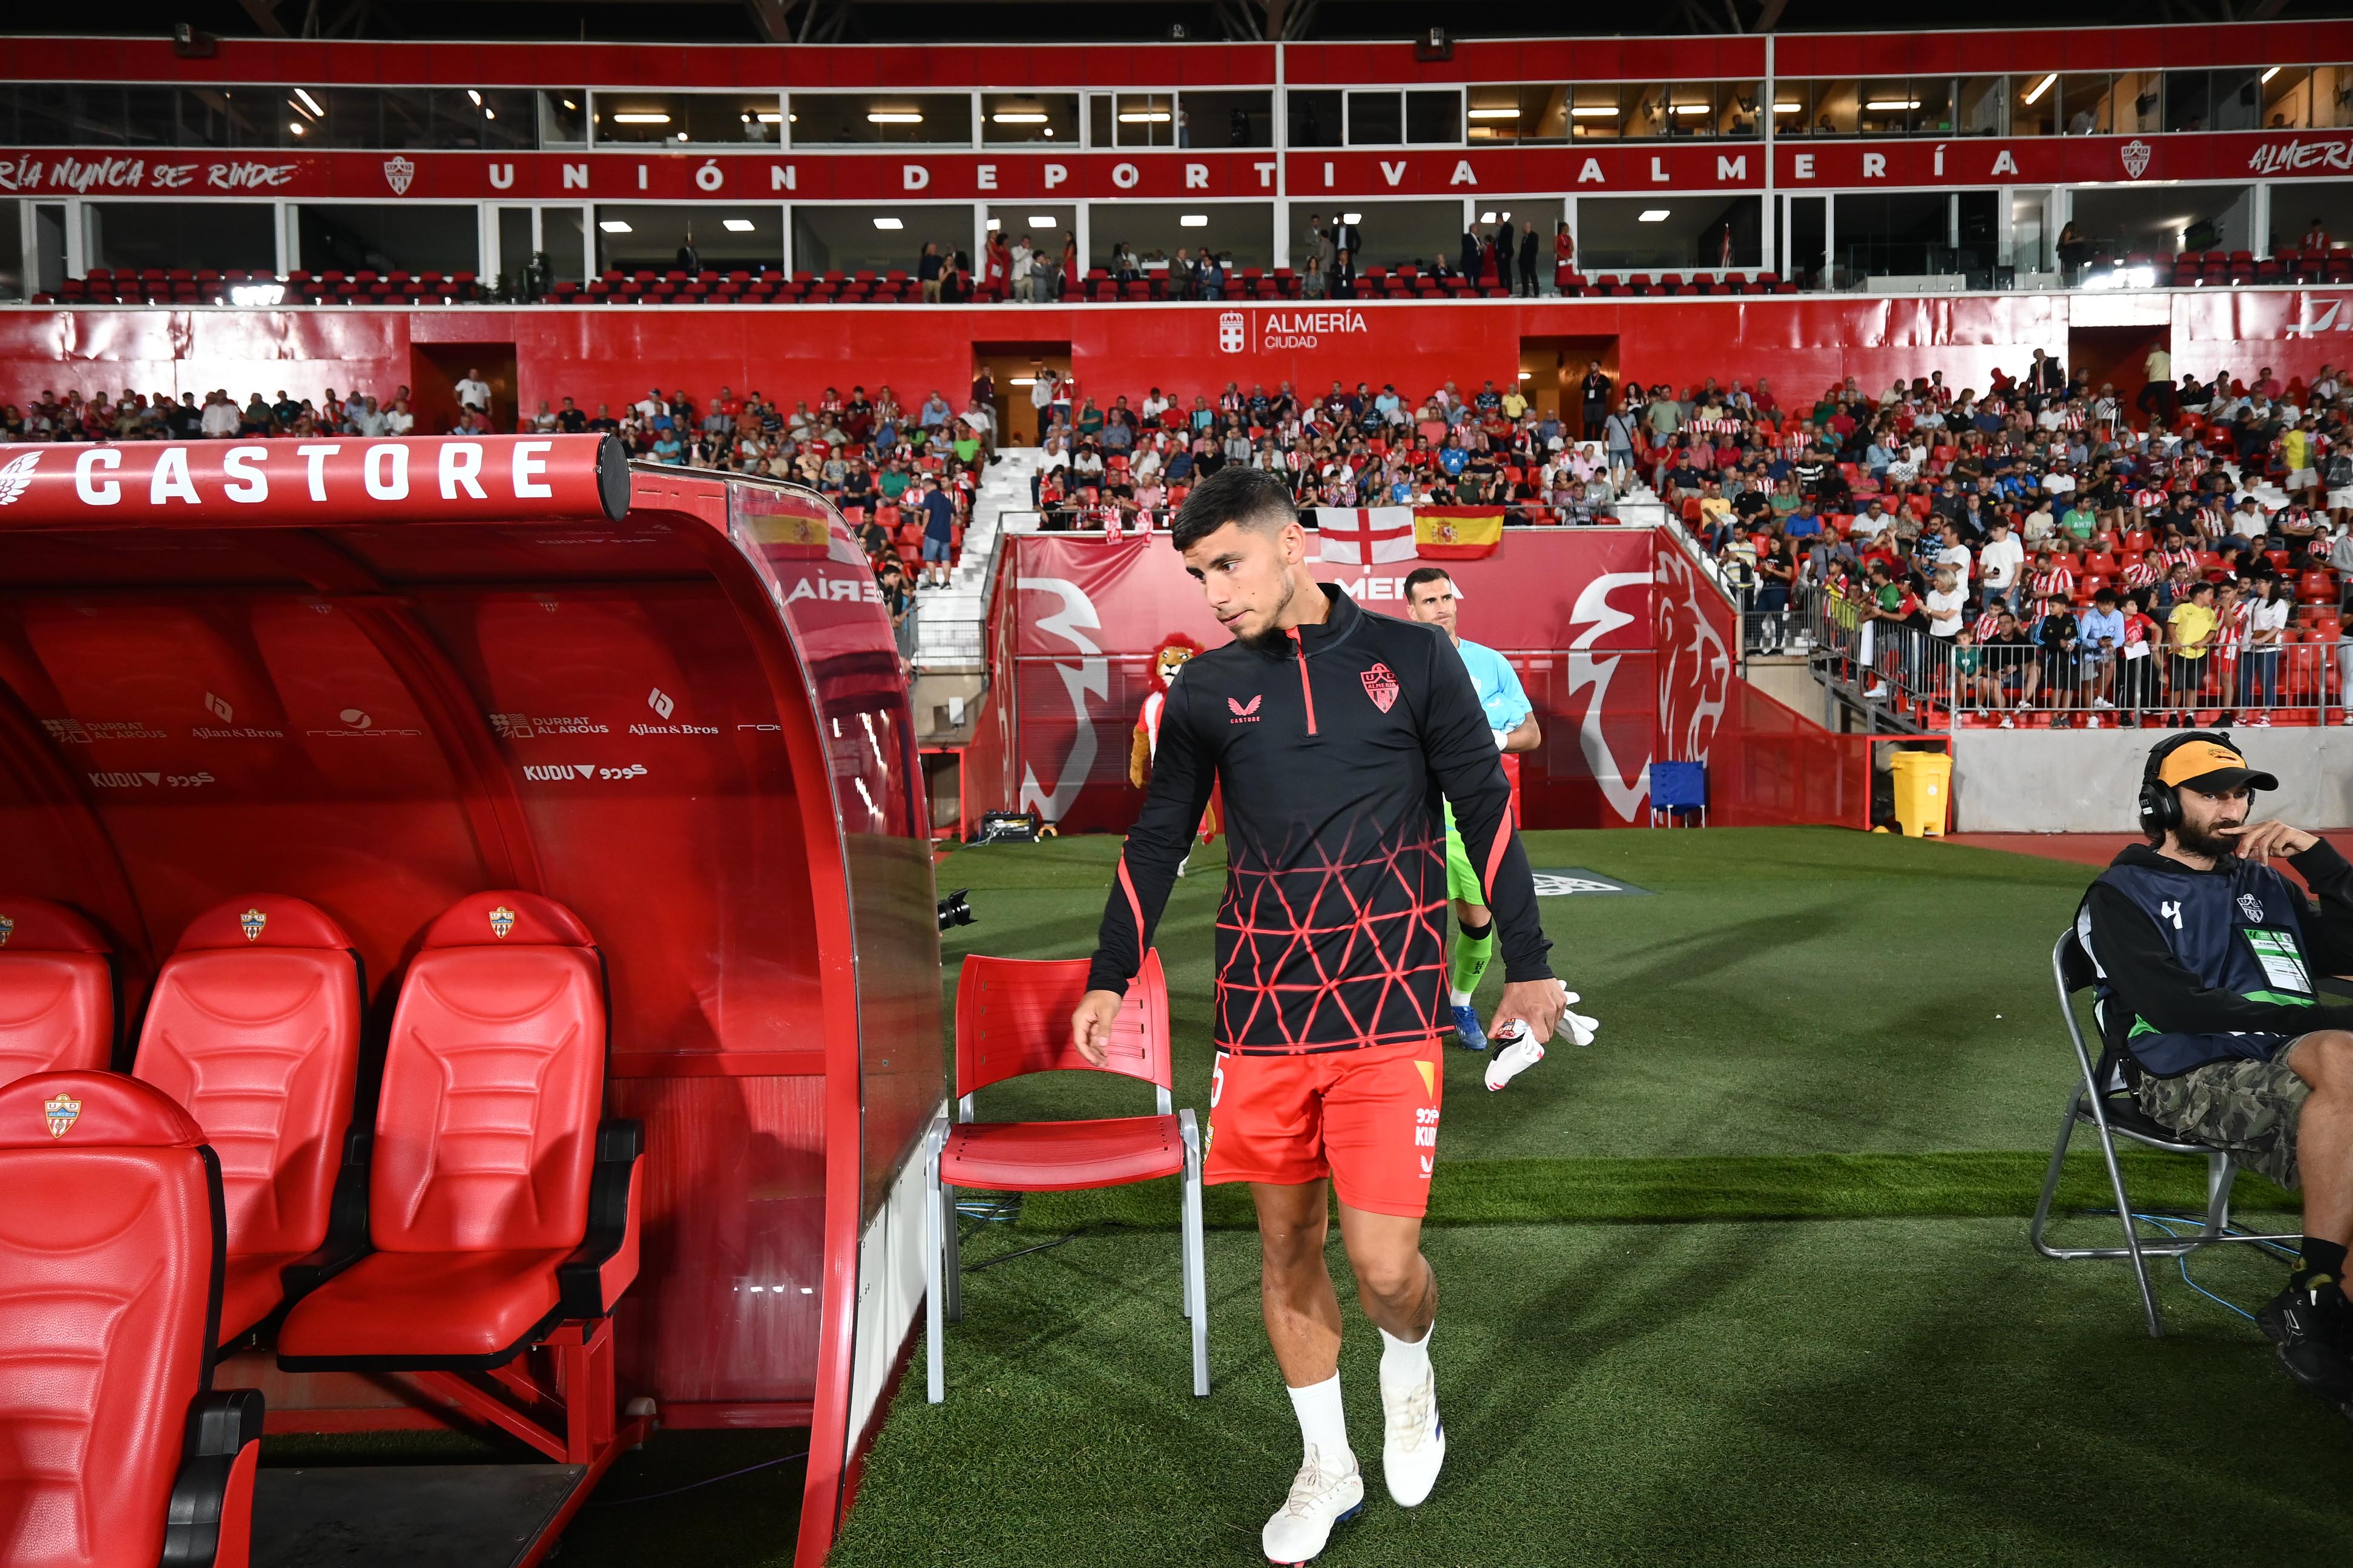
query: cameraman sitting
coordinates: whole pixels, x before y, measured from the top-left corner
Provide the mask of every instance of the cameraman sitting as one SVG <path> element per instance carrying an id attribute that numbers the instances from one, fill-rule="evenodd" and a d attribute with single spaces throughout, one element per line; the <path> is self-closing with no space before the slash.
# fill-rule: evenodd
<path id="1" fill-rule="evenodd" d="M 2103 1035 L 2143 1111 L 2188 1140 L 2232 1150 L 2246 1166 L 2306 1194 L 2301 1256 L 2287 1287 L 2256 1316 L 2290 1374 L 2353 1415 L 2353 1310 L 2342 1286 L 2353 1226 L 2353 1005 L 2320 999 L 2313 976 L 2353 974 L 2353 865 L 2325 841 L 2276 820 L 2249 825 L 2253 791 L 2277 789 L 2275 777 L 2251 770 L 2223 735 L 2193 731 L 2168 738 L 2149 753 L 2138 816 L 2151 845 L 2126 847 L 2088 890 L 2078 916 L 2077 933 L 2096 966 Z M 2317 908 L 2270 863 L 2282 855 L 2318 898 Z"/>

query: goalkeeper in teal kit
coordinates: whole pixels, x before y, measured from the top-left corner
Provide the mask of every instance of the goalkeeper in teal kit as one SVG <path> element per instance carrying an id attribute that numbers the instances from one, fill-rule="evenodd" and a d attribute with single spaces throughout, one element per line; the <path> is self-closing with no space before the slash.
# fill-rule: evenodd
<path id="1" fill-rule="evenodd" d="M 1470 675 L 1501 752 L 1528 752 L 1541 742 L 1541 731 L 1514 672 L 1504 656 L 1458 636 L 1456 591 L 1450 574 L 1437 567 L 1421 566 L 1404 580 L 1409 616 L 1415 620 L 1440 627 L 1454 643 Z M 1494 951 L 1494 931 L 1478 875 L 1470 863 L 1449 805 L 1446 815 L 1449 896 L 1459 931 L 1447 963 L 1451 1007 L 1459 1040 L 1471 1050 L 1486 1050 L 1489 1042 L 1479 1022 L 1472 998 Z"/>

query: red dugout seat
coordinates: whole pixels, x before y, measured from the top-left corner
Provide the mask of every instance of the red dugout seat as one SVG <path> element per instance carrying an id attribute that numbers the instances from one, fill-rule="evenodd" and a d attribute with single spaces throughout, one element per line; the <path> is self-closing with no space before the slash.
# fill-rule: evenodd
<path id="1" fill-rule="evenodd" d="M 1172 1112 L 1173 1073 L 1165 976 L 1156 952 L 1151 952 L 1126 994 L 1106 1049 L 1108 1066 L 1097 1069 L 1070 1046 L 1070 1019 L 1085 990 L 1088 960 L 1026 961 L 967 954 L 960 972 L 955 1024 L 956 1120 L 935 1122 L 924 1156 L 932 1233 L 926 1247 L 928 1398 L 934 1405 L 944 1400 L 942 1319 L 960 1319 L 955 1190 L 958 1185 L 1001 1191 L 1058 1191 L 1123 1184 L 1181 1174 L 1184 1180 L 1182 1217 L 1183 1310 L 1192 1322 L 1194 1393 L 1209 1394 L 1202 1255 L 1201 1147 L 1192 1110 Z M 1052 1070 L 1106 1071 L 1155 1084 L 1157 1115 L 1062 1121 L 984 1122 L 973 1121 L 977 1090 L 1016 1077 Z"/>
<path id="2" fill-rule="evenodd" d="M 15 1568 L 148 1568 L 159 1563 L 241 1568 L 248 1563 L 251 1500 L 264 1406 L 259 1392 L 208 1390 L 224 1255 L 220 1170 L 195 1121 L 158 1089 L 120 1074 L 79 1070 L 31 1074 L 0 1089 L 0 1561 Z"/>
<path id="3" fill-rule="evenodd" d="M 585 925 L 567 909 L 542 896 L 512 890 L 470 896 L 429 926 L 403 983 L 387 1044 L 369 1171 L 369 1237 L 375 1250 L 294 1305 L 278 1335 L 281 1363 L 291 1369 L 355 1367 L 489 1370 L 504 1364 L 569 1320 L 601 1320 L 637 1275 L 638 1122 L 599 1121 L 608 1038 L 603 960 Z"/>
<path id="4" fill-rule="evenodd" d="M 181 1103 L 196 1121 L 220 1161 L 227 1208 L 227 1263 L 219 1324 L 224 1344 L 260 1324 L 285 1300 L 329 1277 L 359 1250 L 356 1235 L 326 1250 L 340 1171 L 349 1165 L 354 1189 L 364 1172 L 365 1139 L 348 1141 L 360 1053 L 364 992 L 353 940 L 326 914 L 299 898 L 259 894 L 234 900 L 198 915 L 159 971 L 144 1019 L 133 1073 Z M 287 1269 L 305 1265 L 290 1281 Z"/>
<path id="5" fill-rule="evenodd" d="M 102 1069 L 111 1065 L 120 1008 L 116 972 L 109 943 L 86 919 L 65 906 L 44 900 L 0 896 L 0 1086 L 30 1073 L 69 1069 Z"/>

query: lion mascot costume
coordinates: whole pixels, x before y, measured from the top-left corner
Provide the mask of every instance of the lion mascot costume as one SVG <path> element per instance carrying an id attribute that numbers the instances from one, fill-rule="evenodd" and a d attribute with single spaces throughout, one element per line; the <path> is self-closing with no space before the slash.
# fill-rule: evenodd
<path id="1" fill-rule="evenodd" d="M 1157 745 L 1158 731 L 1169 689 L 1187 663 L 1204 651 L 1202 645 L 1187 635 L 1176 633 L 1165 637 L 1154 652 L 1149 689 L 1133 732 L 1129 765 L 1130 783 L 1138 789 L 1147 788 Z M 1214 792 L 1199 827 L 1199 837 L 1204 844 L 1219 831 L 1219 803 Z"/>

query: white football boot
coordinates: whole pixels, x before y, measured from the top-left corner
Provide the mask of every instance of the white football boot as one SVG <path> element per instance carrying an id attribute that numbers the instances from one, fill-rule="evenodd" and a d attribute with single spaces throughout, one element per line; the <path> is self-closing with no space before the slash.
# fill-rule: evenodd
<path id="1" fill-rule="evenodd" d="M 1261 1537 L 1263 1552 L 1272 1564 L 1297 1565 L 1310 1562 L 1324 1551 L 1334 1525 L 1356 1517 L 1363 1510 L 1365 1490 L 1358 1466 L 1351 1456 L 1341 1472 L 1325 1468 L 1316 1449 L 1310 1447 L 1284 1505 L 1266 1523 Z"/>
<path id="2" fill-rule="evenodd" d="M 1427 1367 L 1416 1384 L 1392 1389 L 1385 1377 L 1380 1387 L 1385 1415 L 1383 1458 L 1385 1480 L 1392 1500 L 1404 1508 L 1416 1507 L 1428 1497 L 1442 1467 L 1447 1444 L 1435 1400 L 1434 1372 Z"/>

